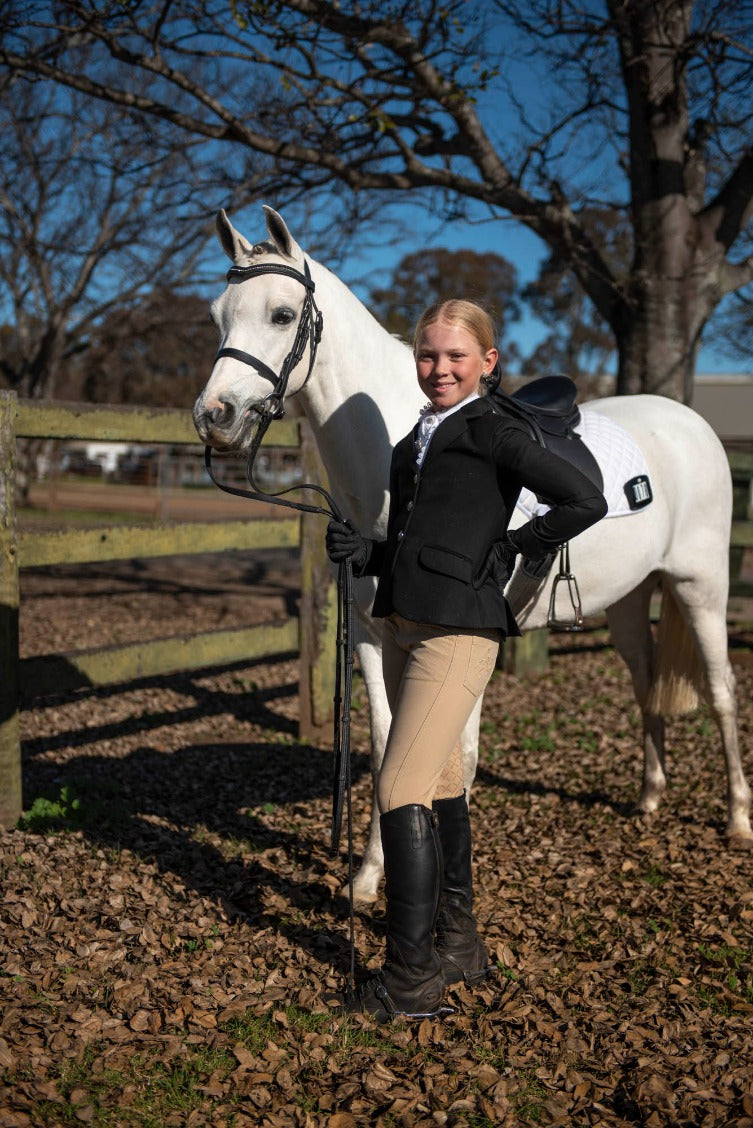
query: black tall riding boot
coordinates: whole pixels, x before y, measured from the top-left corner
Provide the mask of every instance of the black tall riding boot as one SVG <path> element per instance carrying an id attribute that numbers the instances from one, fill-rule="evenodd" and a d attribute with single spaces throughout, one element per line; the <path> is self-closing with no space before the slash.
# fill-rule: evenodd
<path id="1" fill-rule="evenodd" d="M 395 809 L 381 816 L 380 823 L 384 857 L 387 928 L 386 957 L 382 972 L 362 988 L 357 1009 L 370 1013 L 383 1022 L 393 1016 L 416 1017 L 436 1016 L 453 1010 L 443 1004 L 444 979 L 441 961 L 435 947 L 434 935 L 441 884 L 441 855 L 435 826 L 436 818 L 429 809 L 419 804 L 410 804 Z"/>
<path id="2" fill-rule="evenodd" d="M 486 950 L 478 934 L 473 908 L 471 829 L 467 803 L 464 794 L 454 798 L 435 800 L 432 806 L 438 820 L 438 832 L 443 857 L 444 871 L 436 934 L 436 946 L 440 956 L 446 986 L 463 980 L 470 984 L 478 983 L 490 973 Z"/>

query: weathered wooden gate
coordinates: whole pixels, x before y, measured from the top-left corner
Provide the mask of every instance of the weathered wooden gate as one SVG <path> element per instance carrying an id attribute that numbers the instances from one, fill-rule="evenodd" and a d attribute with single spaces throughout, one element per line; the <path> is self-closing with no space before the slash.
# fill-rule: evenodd
<path id="1" fill-rule="evenodd" d="M 331 724 L 334 664 L 332 642 L 336 601 L 324 550 L 322 518 L 293 516 L 247 520 L 168 522 L 146 525 L 80 528 L 43 532 L 18 531 L 15 506 L 16 438 L 42 438 L 197 446 L 197 439 L 188 411 L 18 400 L 14 393 L 0 394 L 0 826 L 14 826 L 22 810 L 19 702 L 41 696 L 274 655 L 290 651 L 300 652 L 300 734 L 310 740 Z M 19 568 L 274 547 L 299 547 L 301 558 L 302 592 L 299 616 L 248 628 L 187 634 L 137 644 L 19 659 Z M 275 425 L 268 446 L 302 448 L 305 480 L 321 481 L 323 472 L 304 423 L 283 421 Z"/>

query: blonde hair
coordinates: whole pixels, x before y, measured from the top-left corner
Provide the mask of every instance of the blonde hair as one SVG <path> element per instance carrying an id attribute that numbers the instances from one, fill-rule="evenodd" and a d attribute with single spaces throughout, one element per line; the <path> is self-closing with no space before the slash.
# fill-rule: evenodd
<path id="1" fill-rule="evenodd" d="M 490 350 L 496 348 L 496 335 L 491 318 L 485 309 L 474 302 L 464 299 L 451 299 L 432 304 L 422 314 L 416 326 L 413 336 L 413 350 L 415 355 L 422 334 L 430 325 L 440 322 L 452 325 L 458 325 L 467 330 L 477 342 L 482 354 L 486 354 Z"/>

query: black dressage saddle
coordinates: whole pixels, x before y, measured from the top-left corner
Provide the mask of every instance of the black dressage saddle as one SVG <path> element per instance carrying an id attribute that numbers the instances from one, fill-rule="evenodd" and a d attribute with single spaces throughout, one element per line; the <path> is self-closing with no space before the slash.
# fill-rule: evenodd
<path id="1" fill-rule="evenodd" d="M 511 394 L 504 392 L 498 383 L 489 390 L 490 399 L 496 410 L 523 421 L 534 439 L 547 449 L 574 465 L 602 491 L 604 486 L 603 477 L 596 459 L 575 430 L 581 420 L 580 410 L 576 403 L 577 387 L 569 377 L 559 375 L 537 378 Z"/>

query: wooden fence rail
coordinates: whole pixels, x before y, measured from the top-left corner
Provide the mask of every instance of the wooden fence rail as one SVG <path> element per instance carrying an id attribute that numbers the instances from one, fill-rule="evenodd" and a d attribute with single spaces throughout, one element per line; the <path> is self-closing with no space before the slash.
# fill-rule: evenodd
<path id="1" fill-rule="evenodd" d="M 81 688 L 119 684 L 132 680 L 298 651 L 301 656 L 301 736 L 311 737 L 329 722 L 332 706 L 329 639 L 334 611 L 331 579 L 324 556 L 321 528 L 298 516 L 273 519 L 173 522 L 149 525 L 79 528 L 40 532 L 18 531 L 15 508 L 16 438 L 107 441 L 197 446 L 197 438 L 188 411 L 18 400 L 14 393 L 0 392 L 0 826 L 14 826 L 22 810 L 18 701 Z M 302 591 L 300 614 L 279 622 L 240 629 L 187 634 L 138 644 L 19 659 L 19 569 L 51 565 L 266 548 L 297 547 L 301 553 Z M 310 437 L 297 421 L 276 423 L 272 447 L 301 448 L 308 480 L 321 480 L 322 476 Z"/>

